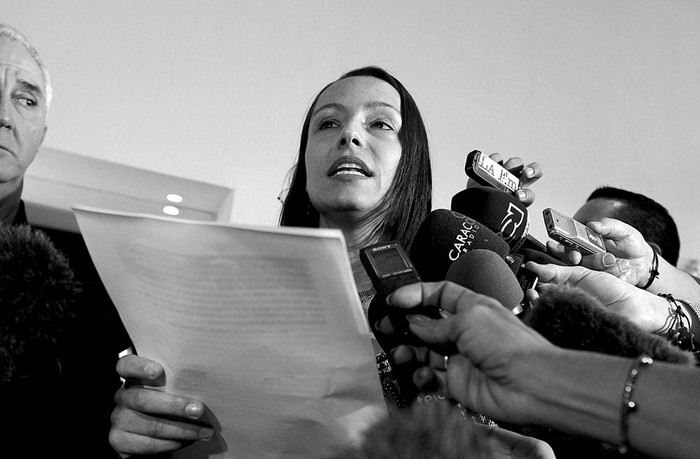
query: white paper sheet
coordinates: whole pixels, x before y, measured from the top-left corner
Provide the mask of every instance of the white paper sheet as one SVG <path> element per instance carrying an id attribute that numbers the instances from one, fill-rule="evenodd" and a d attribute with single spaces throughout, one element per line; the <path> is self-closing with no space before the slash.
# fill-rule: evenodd
<path id="1" fill-rule="evenodd" d="M 201 442 L 180 452 L 185 457 L 220 458 L 323 458 L 358 440 L 361 431 L 386 411 L 368 328 L 357 294 L 342 233 L 334 230 L 258 227 L 186 221 L 78 207 L 74 209 L 88 249 L 139 355 L 158 361 L 166 368 L 166 391 L 202 400 L 209 408 L 217 433 L 214 442 Z"/>

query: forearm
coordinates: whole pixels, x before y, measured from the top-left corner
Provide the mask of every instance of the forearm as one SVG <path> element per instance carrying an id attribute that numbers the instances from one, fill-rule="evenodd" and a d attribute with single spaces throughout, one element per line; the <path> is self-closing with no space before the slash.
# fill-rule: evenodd
<path id="1" fill-rule="evenodd" d="M 695 281 L 691 275 L 675 267 L 659 256 L 658 259 L 658 276 L 646 290 L 651 293 L 658 294 L 672 294 L 674 297 L 683 299 L 690 302 L 700 301 L 700 285 Z M 638 286 L 644 285 L 649 280 L 646 276 Z"/>
<path id="2" fill-rule="evenodd" d="M 620 420 L 623 389 L 633 360 L 607 355 L 557 349 L 544 355 L 533 356 L 530 365 L 528 391 L 536 401 L 529 415 L 533 423 L 554 427 L 572 433 L 589 436 L 613 444 L 620 443 Z M 628 415 L 628 438 L 632 448 L 646 453 L 663 457 L 697 457 L 700 450 L 700 419 L 692 414 L 700 412 L 700 372 L 692 368 L 656 362 L 650 366 L 642 368 L 635 382 L 632 398 L 638 405 L 637 411 Z"/>

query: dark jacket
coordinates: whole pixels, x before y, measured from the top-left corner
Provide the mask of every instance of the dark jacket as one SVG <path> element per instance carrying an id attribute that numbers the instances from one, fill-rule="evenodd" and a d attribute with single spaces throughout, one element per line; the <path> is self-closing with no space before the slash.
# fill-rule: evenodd
<path id="1" fill-rule="evenodd" d="M 115 369 L 118 353 L 132 344 L 91 260 L 81 235 L 61 230 L 41 227 L 31 227 L 45 233 L 53 244 L 65 257 L 77 283 L 78 293 L 68 309 L 54 320 L 66 323 L 58 336 L 52 338 L 56 345 L 47 351 L 46 362 L 36 362 L 11 382 L 0 387 L 0 402 L 4 408 L 0 421 L 1 456 L 6 457 L 70 457 L 103 458 L 118 457 L 107 443 L 114 394 L 121 384 Z M 26 224 L 26 216 L 22 202 L 14 225 Z M 6 296 L 14 295 L 10 285 L 5 291 Z M 28 315 L 21 320 L 28 323 L 32 316 Z"/>

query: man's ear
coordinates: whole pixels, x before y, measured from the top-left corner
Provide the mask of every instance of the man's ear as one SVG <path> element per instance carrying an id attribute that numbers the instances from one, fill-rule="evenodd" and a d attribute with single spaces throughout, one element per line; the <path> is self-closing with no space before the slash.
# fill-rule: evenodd
<path id="1" fill-rule="evenodd" d="M 663 254 L 661 249 L 659 245 L 653 242 L 648 242 L 649 245 L 656 251 L 659 256 L 663 257 Z"/>

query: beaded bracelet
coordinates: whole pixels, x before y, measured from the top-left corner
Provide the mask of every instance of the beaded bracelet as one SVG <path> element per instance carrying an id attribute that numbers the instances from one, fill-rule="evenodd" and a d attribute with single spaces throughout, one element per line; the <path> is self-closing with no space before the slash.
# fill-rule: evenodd
<path id="1" fill-rule="evenodd" d="M 671 305 L 670 312 L 667 322 L 669 323 L 667 330 L 665 325 L 654 333 L 663 333 L 667 334 L 672 343 L 681 349 L 687 351 L 695 351 L 694 339 L 694 335 L 691 329 L 692 324 L 690 319 L 678 303 L 685 303 L 684 301 L 675 299 L 672 294 L 659 294 L 658 296 L 664 297 Z"/>
<path id="2" fill-rule="evenodd" d="M 698 352 L 700 349 L 700 307 L 696 304 L 680 299 L 676 299 L 677 302 L 683 304 L 689 316 L 689 327 L 691 339 L 693 346 L 689 349 L 693 352 Z"/>
<path id="3" fill-rule="evenodd" d="M 623 392 L 619 425 L 620 429 L 620 443 L 617 450 L 621 454 L 626 454 L 630 448 L 628 434 L 628 416 L 636 411 L 638 405 L 632 399 L 632 395 L 636 378 L 642 366 L 648 366 L 653 363 L 653 359 L 647 355 L 642 355 L 634 361 L 627 375 Z"/>
<path id="4" fill-rule="evenodd" d="M 650 275 L 649 279 L 645 285 L 640 288 L 647 290 L 652 284 L 655 279 L 659 277 L 658 264 L 658 255 L 657 251 L 655 247 L 650 245 L 652 249 L 653 253 L 652 265 L 649 271 Z"/>

